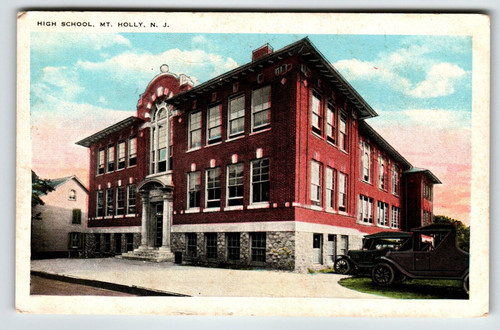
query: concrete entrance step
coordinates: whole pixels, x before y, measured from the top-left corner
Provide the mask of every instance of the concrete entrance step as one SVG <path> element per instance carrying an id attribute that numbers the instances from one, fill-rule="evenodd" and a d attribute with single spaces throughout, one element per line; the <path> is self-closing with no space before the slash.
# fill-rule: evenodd
<path id="1" fill-rule="evenodd" d="M 167 251 L 158 249 L 136 249 L 136 250 L 117 256 L 118 258 L 127 259 L 147 261 L 154 262 L 174 262 L 174 255 L 171 251 Z"/>

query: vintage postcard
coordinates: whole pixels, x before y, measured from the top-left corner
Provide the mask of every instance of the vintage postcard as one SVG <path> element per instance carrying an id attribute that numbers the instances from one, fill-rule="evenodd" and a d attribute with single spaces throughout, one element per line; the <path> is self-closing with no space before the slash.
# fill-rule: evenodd
<path id="1" fill-rule="evenodd" d="M 196 13 L 176 12 L 22 12 L 18 13 L 16 309 L 24 313 L 306 316 L 476 317 L 489 314 L 489 16 L 471 14 Z"/>

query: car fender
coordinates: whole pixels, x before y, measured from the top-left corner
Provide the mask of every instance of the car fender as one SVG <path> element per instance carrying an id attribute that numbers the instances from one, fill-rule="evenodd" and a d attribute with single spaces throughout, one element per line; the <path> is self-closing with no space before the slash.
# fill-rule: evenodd
<path id="1" fill-rule="evenodd" d="M 408 277 L 413 278 L 414 276 L 401 267 L 398 263 L 395 262 L 391 259 L 384 256 L 377 258 L 374 262 L 374 264 L 381 263 L 379 262 L 384 262 L 389 264 L 404 275 Z"/>

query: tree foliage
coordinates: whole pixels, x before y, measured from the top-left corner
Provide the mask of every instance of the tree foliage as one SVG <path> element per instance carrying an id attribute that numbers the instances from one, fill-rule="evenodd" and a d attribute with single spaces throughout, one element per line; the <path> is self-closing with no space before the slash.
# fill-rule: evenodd
<path id="1" fill-rule="evenodd" d="M 465 224 L 458 220 L 445 216 L 440 215 L 436 215 L 434 218 L 434 223 L 444 223 L 456 225 L 457 233 L 458 247 L 465 251 L 469 253 L 470 245 L 470 226 L 465 226 Z"/>
<path id="2" fill-rule="evenodd" d="M 49 180 L 39 178 L 33 170 L 32 173 L 32 199 L 31 203 L 32 209 L 32 219 L 41 220 L 41 212 L 36 213 L 35 210 L 36 206 L 45 204 L 41 197 L 41 196 L 46 194 L 54 190 L 54 188 L 51 184 Z"/>

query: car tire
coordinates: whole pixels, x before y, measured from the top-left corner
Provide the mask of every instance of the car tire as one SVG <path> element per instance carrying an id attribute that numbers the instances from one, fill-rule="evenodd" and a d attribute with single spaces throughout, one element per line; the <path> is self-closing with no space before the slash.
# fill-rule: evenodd
<path id="1" fill-rule="evenodd" d="M 463 282 L 463 288 L 466 293 L 469 294 L 469 274 L 467 273 L 468 274 L 464 277 Z"/>
<path id="2" fill-rule="evenodd" d="M 386 263 L 378 263 L 373 267 L 372 272 L 372 281 L 376 284 L 380 286 L 387 286 L 393 283 L 395 279 L 395 271 L 392 266 Z"/>
<path id="3" fill-rule="evenodd" d="M 334 267 L 335 272 L 339 274 L 347 274 L 351 271 L 351 267 L 352 268 L 350 263 L 347 259 L 343 258 L 340 258 L 335 262 Z"/>

